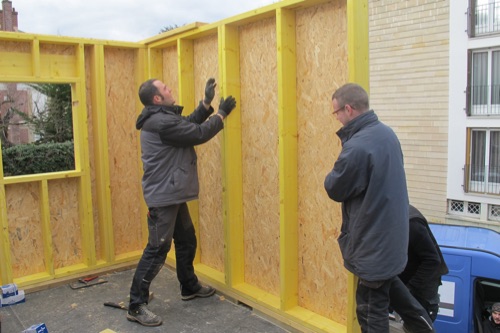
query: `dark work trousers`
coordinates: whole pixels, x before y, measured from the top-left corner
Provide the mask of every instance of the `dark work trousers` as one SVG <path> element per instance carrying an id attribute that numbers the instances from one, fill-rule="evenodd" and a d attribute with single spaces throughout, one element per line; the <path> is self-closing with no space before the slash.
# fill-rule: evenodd
<path id="1" fill-rule="evenodd" d="M 440 283 L 441 284 L 440 280 L 433 282 L 429 282 L 425 289 L 426 290 L 410 290 L 412 294 L 416 299 L 426 310 L 433 323 L 436 319 L 438 314 L 439 306 L 440 296 L 438 292 Z"/>
<path id="2" fill-rule="evenodd" d="M 149 288 L 151 283 L 163 266 L 171 246 L 172 238 L 174 241 L 176 260 L 176 266 L 177 276 L 183 292 L 197 292 L 200 288 L 197 277 L 194 272 L 193 261 L 196 253 L 197 241 L 193 224 L 189 212 L 186 202 L 181 204 L 163 207 L 149 208 L 148 221 L 148 228 L 149 232 L 148 243 L 139 262 L 134 275 L 130 292 L 130 301 L 129 308 L 133 310 L 139 305 L 148 303 L 149 295 Z"/>
<path id="3" fill-rule="evenodd" d="M 412 333 L 435 332 L 432 325 L 432 322 L 425 310 L 411 294 L 398 277 L 395 277 L 384 281 L 370 282 L 359 279 L 357 289 L 356 296 L 357 306 L 356 311 L 361 329 L 363 333 L 389 333 L 389 323 L 388 310 L 390 304 L 404 321 L 404 325 Z"/>

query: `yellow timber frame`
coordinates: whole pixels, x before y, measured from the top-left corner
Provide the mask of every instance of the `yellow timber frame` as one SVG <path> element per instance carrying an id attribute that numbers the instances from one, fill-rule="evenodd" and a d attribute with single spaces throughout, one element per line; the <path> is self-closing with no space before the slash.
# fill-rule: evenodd
<path id="1" fill-rule="evenodd" d="M 177 50 L 178 89 L 179 103 L 189 110 L 195 108 L 196 98 L 193 87 L 195 83 L 194 40 L 217 34 L 218 52 L 218 86 L 221 96 L 233 95 L 237 100 L 241 100 L 240 81 L 240 50 L 239 27 L 270 18 L 275 18 L 276 30 L 277 80 L 279 178 L 279 296 L 246 282 L 244 255 L 244 227 L 241 112 L 234 112 L 226 121 L 222 137 L 222 201 L 224 240 L 224 269 L 221 271 L 203 263 L 199 255 L 195 258 L 196 270 L 201 279 L 211 284 L 225 294 L 285 324 L 306 332 L 359 332 L 355 311 L 355 276 L 347 274 L 347 305 L 345 322 L 338 322 L 299 305 L 298 176 L 298 127 L 297 110 L 296 33 L 296 11 L 332 2 L 325 0 L 287 0 L 211 24 L 191 24 L 137 43 L 131 43 L 5 32 L 0 32 L 0 82 L 67 83 L 72 86 L 75 170 L 65 172 L 9 177 L 5 177 L 0 167 L 0 284 L 15 283 L 26 289 L 53 285 L 85 275 L 135 265 L 143 249 L 135 246 L 129 251 L 117 253 L 110 175 L 114 171 L 111 165 L 108 128 L 110 105 L 106 100 L 110 84 L 105 74 L 105 51 L 111 49 L 134 53 L 133 85 L 137 86 L 147 78 L 164 76 L 163 50 L 172 47 Z M 37 189 L 44 271 L 20 276 L 14 273 L 12 253 L 8 195 L 9 187 L 24 183 L 35 184 Z M 81 262 L 61 267 L 54 264 L 54 245 L 52 240 L 49 181 L 75 179 L 77 184 L 79 231 L 81 238 Z M 368 89 L 368 0 L 345 0 L 339 2 L 345 7 L 347 38 L 347 77 L 350 82 L 356 82 Z M 45 53 L 43 45 L 53 45 L 70 49 L 69 54 Z M 147 229 L 144 217 L 147 209 L 143 203 L 140 209 L 142 221 L 142 246 L 147 242 Z M 198 228 L 198 202 L 190 202 L 190 209 L 194 224 Z M 15 50 L 17 44 L 29 46 L 29 50 L 23 53 Z M 136 145 L 137 167 L 141 168 L 139 144 Z M 175 267 L 175 257 L 170 253 L 167 262 Z M 130 107 L 141 110 L 140 103 L 137 98 Z M 93 141 L 93 154 L 89 150 L 89 140 Z M 89 133 L 89 115 L 93 123 Z M 140 183 L 140 175 L 136 175 L 135 182 Z M 135 97 L 135 90 L 126 93 Z M 101 222 L 94 224 L 96 218 Z"/>

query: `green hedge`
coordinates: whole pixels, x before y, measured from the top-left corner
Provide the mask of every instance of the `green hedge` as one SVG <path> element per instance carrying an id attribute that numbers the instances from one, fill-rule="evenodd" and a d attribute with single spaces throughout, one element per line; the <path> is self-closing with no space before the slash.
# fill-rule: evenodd
<path id="1" fill-rule="evenodd" d="M 4 176 L 11 176 L 33 174 L 61 171 L 74 170 L 75 166 L 74 161 L 74 149 L 73 142 L 66 142 L 64 143 L 28 144 L 13 146 L 9 148 L 2 149 L 2 153 Z"/>

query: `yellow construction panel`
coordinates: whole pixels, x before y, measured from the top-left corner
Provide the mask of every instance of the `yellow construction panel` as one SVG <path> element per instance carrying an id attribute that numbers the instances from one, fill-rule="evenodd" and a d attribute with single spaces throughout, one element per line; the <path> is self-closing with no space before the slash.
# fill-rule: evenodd
<path id="1" fill-rule="evenodd" d="M 136 118 L 142 107 L 137 98 L 138 84 L 151 77 L 162 79 L 173 91 L 174 98 L 190 112 L 203 96 L 204 83 L 209 76 L 216 77 L 218 85 L 214 108 L 220 96 L 234 95 L 238 106 L 225 121 L 225 128 L 216 138 L 197 148 L 201 189 L 199 201 L 189 204 L 199 238 L 199 249 L 195 267 L 200 276 L 224 292 L 279 320 L 305 331 L 351 333 L 357 331 L 354 296 L 356 279 L 344 269 L 337 241 L 341 221 L 340 206 L 327 199 L 322 183 L 340 149 L 335 133 L 339 126 L 328 111 L 332 92 L 348 80 L 368 85 L 367 0 L 283 0 L 262 8 L 209 24 L 196 23 L 158 35 L 140 43 L 117 42 L 15 33 L 0 33 L 0 82 L 30 82 L 71 83 L 73 92 L 75 170 L 53 173 L 4 178 L 0 171 L 0 242 L 0 282 L 5 283 L 16 281 L 25 286 L 54 283 L 61 279 L 133 264 L 140 256 L 147 238 L 146 208 L 142 196 L 139 133 L 135 128 Z M 172 250 L 167 263 L 175 264 Z"/>
<path id="2" fill-rule="evenodd" d="M 280 223 L 280 278 L 281 310 L 287 310 L 294 307 L 298 304 L 298 225 L 297 172 L 297 135 L 296 80 L 296 24 L 294 11 L 279 8 L 277 12 L 277 42 L 278 96 L 279 150 Z"/>
<path id="3" fill-rule="evenodd" d="M 279 243 L 280 222 L 279 187 L 278 119 L 277 72 L 276 39 L 276 25 L 274 17 L 240 27 L 240 37 L 241 114 L 243 203 L 245 255 L 245 281 L 274 295 L 279 295 L 280 285 L 279 256 L 280 252 Z"/>
<path id="4" fill-rule="evenodd" d="M 219 30 L 219 59 L 221 94 L 225 96 L 231 95 L 237 100 L 237 105 L 230 116 L 224 120 L 225 124 L 223 135 L 223 183 L 224 190 L 223 199 L 225 234 L 225 270 L 226 284 L 230 287 L 244 282 L 244 259 L 243 225 L 242 172 L 241 145 L 241 123 L 240 72 L 239 61 L 240 53 L 238 29 L 233 27 L 221 26 Z"/>
<path id="5" fill-rule="evenodd" d="M 83 262 L 82 245 L 82 235 L 80 227 L 78 192 L 78 180 L 74 178 L 69 180 L 54 180 L 49 182 L 48 191 L 48 203 L 50 207 L 50 216 L 52 239 L 54 254 L 54 268 L 56 269 Z"/>
<path id="6" fill-rule="evenodd" d="M 39 183 L 35 182 L 33 183 L 26 183 L 9 185 L 5 188 L 9 237 L 11 253 L 12 277 L 16 278 L 36 273 L 45 272 L 44 243 L 42 229 L 40 206 L 40 192 Z M 12 281 L 4 281 L 8 283 Z"/>
<path id="7" fill-rule="evenodd" d="M 200 261 L 204 264 L 212 267 L 220 272 L 224 272 L 224 243 L 222 190 L 222 132 L 205 144 L 196 147 L 198 159 L 198 169 L 200 185 L 199 205 L 198 248 L 200 255 Z M 194 102 L 198 103 L 203 99 L 206 81 L 210 76 L 218 80 L 218 44 L 217 35 L 213 34 L 194 41 L 194 71 L 195 75 L 194 88 Z M 216 110 L 219 103 L 219 86 L 218 85 L 212 105 Z"/>
<path id="8" fill-rule="evenodd" d="M 341 1 L 327 3 L 297 11 L 296 16 L 297 59 L 298 161 L 298 188 L 299 286 L 298 305 L 341 324 L 347 324 L 347 276 L 337 242 L 341 224 L 340 206 L 329 199 L 323 187 L 324 178 L 331 168 L 341 149 L 340 143 L 335 133 L 341 125 L 332 116 L 330 110 L 330 102 L 333 91 L 348 80 L 346 14 L 346 3 Z M 312 20 L 316 24 L 309 24 Z"/>

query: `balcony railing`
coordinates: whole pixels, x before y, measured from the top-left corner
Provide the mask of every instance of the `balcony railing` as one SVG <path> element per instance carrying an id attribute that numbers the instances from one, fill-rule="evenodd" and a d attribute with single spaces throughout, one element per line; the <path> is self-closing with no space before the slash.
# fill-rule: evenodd
<path id="1" fill-rule="evenodd" d="M 466 165 L 464 170 L 467 177 L 465 177 L 466 184 L 465 189 L 466 192 L 471 192 L 487 194 L 493 194 L 497 195 L 500 194 L 500 167 L 490 167 L 482 165 Z"/>
<path id="2" fill-rule="evenodd" d="M 468 31 L 470 37 L 493 33 L 500 32 L 500 0 L 483 5 L 478 5 L 474 8 L 469 8 L 469 27 Z"/>
<path id="3" fill-rule="evenodd" d="M 491 115 L 500 115 L 500 85 L 476 85 L 471 87 L 471 98 L 468 115 L 472 116 Z"/>

